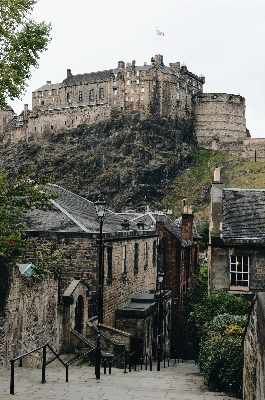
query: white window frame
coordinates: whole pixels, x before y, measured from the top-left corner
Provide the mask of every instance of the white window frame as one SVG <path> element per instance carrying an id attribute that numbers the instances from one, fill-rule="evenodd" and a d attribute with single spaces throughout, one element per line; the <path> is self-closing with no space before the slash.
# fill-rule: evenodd
<path id="1" fill-rule="evenodd" d="M 122 274 L 125 274 L 126 272 L 126 245 L 123 245 L 122 248 L 122 263 L 121 270 Z"/>
<path id="2" fill-rule="evenodd" d="M 247 289 L 245 290 L 249 290 L 249 276 L 250 278 L 249 269 L 249 256 L 238 256 L 232 255 L 234 256 L 230 256 L 230 289 L 235 287 L 243 287 Z"/>

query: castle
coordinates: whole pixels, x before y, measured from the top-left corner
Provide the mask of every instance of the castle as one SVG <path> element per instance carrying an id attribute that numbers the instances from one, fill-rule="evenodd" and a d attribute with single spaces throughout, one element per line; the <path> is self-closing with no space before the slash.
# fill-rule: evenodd
<path id="1" fill-rule="evenodd" d="M 26 104 L 20 116 L 16 116 L 11 109 L 0 111 L 0 134 L 14 142 L 49 134 L 54 131 L 63 130 L 70 130 L 84 124 L 88 125 L 109 119 L 114 111 L 119 112 L 138 111 L 143 118 L 153 115 L 190 122 L 193 127 L 193 133 L 197 140 L 199 146 L 228 152 L 261 161 L 265 160 L 265 139 L 251 139 L 246 127 L 245 112 L 245 100 L 242 96 L 223 93 L 203 93 L 205 78 L 202 74 L 198 76 L 188 70 L 186 65 L 178 62 L 170 63 L 169 67 L 164 64 L 162 54 L 151 58 L 151 63 L 137 66 L 135 60 L 130 63 L 118 62 L 117 68 L 91 73 L 73 75 L 70 69 L 67 70 L 67 77 L 60 83 L 53 84 L 49 81 L 43 86 L 32 93 L 32 111 Z"/>

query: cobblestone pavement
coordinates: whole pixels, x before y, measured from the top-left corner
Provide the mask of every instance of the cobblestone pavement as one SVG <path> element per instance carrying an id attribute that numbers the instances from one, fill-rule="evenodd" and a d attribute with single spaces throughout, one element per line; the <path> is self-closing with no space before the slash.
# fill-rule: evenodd
<path id="1" fill-rule="evenodd" d="M 0 367 L 0 399 L 12 399 L 17 398 L 21 400 L 37 400 L 41 399 L 72 400 L 81 400 L 98 399 L 102 400 L 123 399 L 133 400 L 137 399 L 146 400 L 150 399 L 185 400 L 236 400 L 228 396 L 223 393 L 211 392 L 204 386 L 202 378 L 197 366 L 190 362 L 175 364 L 174 360 L 170 360 L 170 366 L 165 368 L 161 364 L 161 371 L 157 372 L 155 367 L 153 371 L 139 369 L 126 373 L 119 369 L 113 368 L 111 376 L 108 374 L 104 375 L 102 368 L 100 380 L 96 380 L 93 367 L 84 366 L 69 366 L 69 382 L 65 383 L 65 368 L 56 362 L 49 364 L 46 369 L 46 383 L 41 383 L 42 372 L 41 369 L 34 369 L 15 367 L 15 395 L 10 395 L 10 368 L 4 367 Z"/>

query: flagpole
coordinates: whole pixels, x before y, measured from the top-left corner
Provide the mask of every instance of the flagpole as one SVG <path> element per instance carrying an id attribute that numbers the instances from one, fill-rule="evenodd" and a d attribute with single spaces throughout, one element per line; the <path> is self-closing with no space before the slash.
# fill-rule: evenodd
<path id="1" fill-rule="evenodd" d="M 156 56 L 157 54 L 157 26 L 156 28 Z"/>

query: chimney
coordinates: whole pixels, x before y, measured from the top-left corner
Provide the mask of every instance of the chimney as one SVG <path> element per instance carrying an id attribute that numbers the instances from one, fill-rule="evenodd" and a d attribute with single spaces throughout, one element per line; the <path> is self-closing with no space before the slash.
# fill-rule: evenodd
<path id="1" fill-rule="evenodd" d="M 140 220 L 137 224 L 138 230 L 144 230 L 144 223 L 141 221 Z"/>
<path id="2" fill-rule="evenodd" d="M 71 69 L 67 69 L 67 78 L 71 78 L 72 76 Z"/>
<path id="3" fill-rule="evenodd" d="M 214 182 L 212 183 L 211 194 L 211 208 L 210 223 L 209 232 L 210 236 L 209 241 L 211 244 L 211 238 L 213 237 L 220 238 L 220 236 L 222 229 L 222 208 L 223 190 L 224 186 L 222 182 L 220 180 L 220 168 L 215 168 L 214 173 Z"/>
<path id="4" fill-rule="evenodd" d="M 130 224 L 128 219 L 125 219 L 123 223 L 121 224 L 122 228 L 122 231 L 129 231 L 130 225 Z"/>
<path id="5" fill-rule="evenodd" d="M 51 85 L 51 81 L 46 81 L 47 86 L 48 85 Z"/>
<path id="6" fill-rule="evenodd" d="M 134 59 L 132 62 L 132 70 L 135 71 L 135 68 L 136 62 Z"/>
<path id="7" fill-rule="evenodd" d="M 186 242 L 191 241 L 193 241 L 193 220 L 194 216 L 193 215 L 193 211 L 191 206 L 186 206 L 185 204 L 184 209 L 182 215 L 182 237 Z"/>
<path id="8" fill-rule="evenodd" d="M 24 108 L 23 115 L 24 113 L 23 118 L 24 120 L 28 120 L 28 104 L 24 104 Z"/>
<path id="9" fill-rule="evenodd" d="M 144 62 L 144 66 L 148 65 L 147 64 L 147 62 Z"/>
<path id="10" fill-rule="evenodd" d="M 159 66 L 163 66 L 164 65 L 163 60 L 163 55 L 157 54 L 155 57 L 155 64 Z"/>
<path id="11" fill-rule="evenodd" d="M 118 61 L 118 68 L 120 69 L 124 69 L 125 68 L 125 64 L 124 61 Z"/>

